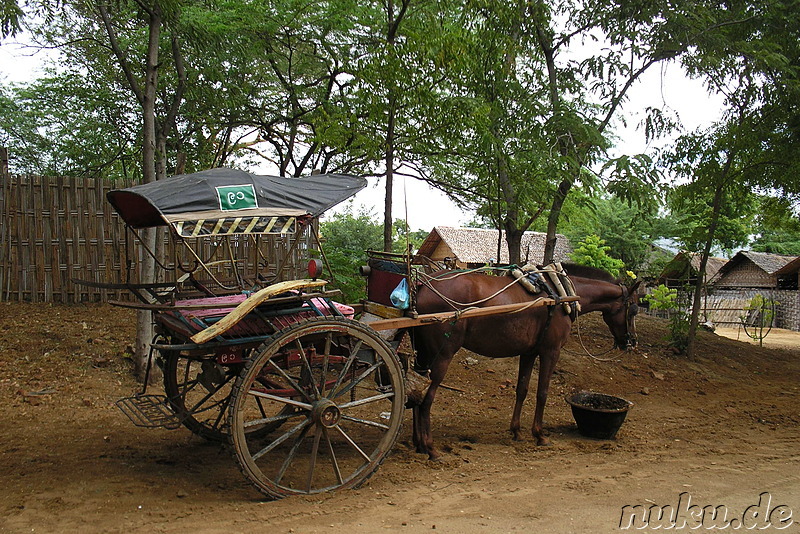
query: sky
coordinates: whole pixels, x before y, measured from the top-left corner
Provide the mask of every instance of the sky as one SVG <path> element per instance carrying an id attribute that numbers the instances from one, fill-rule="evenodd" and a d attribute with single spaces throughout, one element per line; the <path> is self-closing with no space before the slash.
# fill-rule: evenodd
<path id="1" fill-rule="evenodd" d="M 722 102 L 719 97 L 708 95 L 700 81 L 689 79 L 678 65 L 673 63 L 661 69 L 652 69 L 644 75 L 639 83 L 632 87 L 629 101 L 622 107 L 622 114 L 627 117 L 625 127 L 618 127 L 615 131 L 619 139 L 613 155 L 645 153 L 648 149 L 643 130 L 637 127 L 644 117 L 644 110 L 649 107 L 673 109 L 687 131 L 710 124 L 721 117 Z M 474 218 L 474 213 L 461 211 L 441 192 L 416 179 L 408 178 L 396 178 L 393 193 L 393 219 L 407 219 L 411 229 L 429 231 L 435 226 L 462 226 Z M 374 181 L 354 197 L 354 208 L 371 210 L 382 219 L 384 198 L 384 181 Z M 343 204 L 337 211 L 345 209 Z"/>
<path id="2" fill-rule="evenodd" d="M 707 94 L 700 81 L 689 79 L 678 65 L 671 63 L 659 68 L 652 68 L 631 88 L 629 101 L 623 105 L 621 116 L 625 116 L 627 125 L 616 129 L 618 140 L 615 155 L 640 153 L 647 150 L 643 132 L 638 126 L 648 106 L 674 110 L 687 131 L 710 124 L 719 117 L 722 106 L 720 98 Z M 462 226 L 474 218 L 474 213 L 460 209 L 441 192 L 416 179 L 397 176 L 395 180 L 393 195 L 393 219 L 407 219 L 411 229 L 429 231 L 435 226 Z M 24 82 L 39 75 L 44 54 L 34 52 L 4 40 L 0 46 L 0 79 L 5 82 Z M 355 196 L 353 200 L 334 208 L 333 212 L 340 212 L 346 209 L 364 210 L 373 214 L 377 220 L 382 220 L 384 197 L 384 180 L 370 179 L 370 184 Z"/>

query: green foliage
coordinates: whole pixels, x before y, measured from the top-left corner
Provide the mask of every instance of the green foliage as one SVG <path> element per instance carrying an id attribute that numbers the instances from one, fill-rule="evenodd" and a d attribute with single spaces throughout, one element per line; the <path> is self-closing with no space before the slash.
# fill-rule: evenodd
<path id="1" fill-rule="evenodd" d="M 610 249 L 609 255 L 622 260 L 627 268 L 650 277 L 661 271 L 655 263 L 667 261 L 658 259 L 651 244 L 655 240 L 661 237 L 671 237 L 673 233 L 669 219 L 657 215 L 655 211 L 645 206 L 640 207 L 614 197 L 603 196 L 591 197 L 575 192 L 565 204 L 563 215 L 564 222 L 563 231 L 572 243 L 577 243 L 588 235 L 594 234 L 600 237 Z"/>
<path id="2" fill-rule="evenodd" d="M 619 276 L 621 271 L 625 266 L 624 262 L 609 255 L 610 247 L 605 246 L 605 241 L 598 236 L 593 234 L 585 237 L 569 256 L 577 264 L 599 268 L 604 270 L 615 276 Z"/>
<path id="3" fill-rule="evenodd" d="M 788 199 L 769 197 L 761 197 L 759 212 L 756 218 L 755 234 L 757 234 L 751 245 L 751 250 L 786 255 L 800 255 L 800 218 L 794 211 L 794 207 Z"/>
<path id="4" fill-rule="evenodd" d="M 689 345 L 690 316 L 682 310 L 689 309 L 690 303 L 687 301 L 679 305 L 679 309 L 670 314 L 670 331 L 668 340 L 671 347 L 679 354 L 685 354 Z M 686 293 L 687 297 L 691 293 Z"/>
<path id="5" fill-rule="evenodd" d="M 366 297 L 365 291 L 366 287 L 364 278 L 358 273 L 358 268 L 367 263 L 367 250 L 382 250 L 383 240 L 383 228 L 372 213 L 363 209 L 354 214 L 350 208 L 342 212 L 333 214 L 320 224 L 320 232 L 326 256 L 333 270 L 337 288 L 342 290 L 346 302 L 357 302 Z M 406 247 L 406 221 L 399 219 L 395 221 L 394 251 L 402 253 Z M 409 233 L 408 240 L 415 251 L 429 233 L 420 230 Z"/>
<path id="6" fill-rule="evenodd" d="M 673 228 L 675 237 L 685 250 L 701 252 L 710 238 L 713 248 L 717 248 L 730 252 L 746 246 L 752 233 L 755 218 L 758 208 L 757 198 L 746 185 L 732 180 L 727 181 L 720 175 L 700 175 L 700 169 L 692 170 L 688 167 L 685 171 L 693 174 L 694 180 L 676 186 L 667 196 L 672 218 L 677 224 Z M 687 142 L 708 143 L 710 139 L 691 136 Z M 708 170 L 713 173 L 722 170 L 715 164 L 713 169 Z M 717 195 L 718 204 L 715 209 L 715 195 Z M 724 184 L 717 193 L 717 185 Z M 713 227 L 713 235 L 708 234 Z"/>
<path id="7" fill-rule="evenodd" d="M 364 211 L 354 214 L 351 209 L 334 215 L 320 223 L 320 232 L 325 253 L 333 271 L 336 287 L 342 291 L 344 300 L 350 303 L 357 302 L 366 297 L 366 286 L 365 279 L 361 277 L 358 271 L 359 266 L 366 265 L 367 259 L 366 250 L 380 250 L 383 242 L 382 226 L 376 224 L 371 213 Z"/>
<path id="8" fill-rule="evenodd" d="M 7 89 L 0 102 L 0 144 L 12 147 L 13 167 L 18 172 L 46 175 L 83 175 L 102 176 L 110 178 L 140 176 L 141 160 L 136 145 L 141 143 L 141 128 L 131 101 L 118 87 L 96 83 L 87 72 L 68 71 L 34 80 L 26 86 Z"/>
<path id="9" fill-rule="evenodd" d="M 800 130 L 797 119 L 800 10 L 791 2 L 725 4 L 681 1 L 566 3 L 405 0 L 401 2 L 262 0 L 243 2 L 169 0 L 103 3 L 0 0 L 0 29 L 8 34 L 18 27 L 23 7 L 44 17 L 27 20 L 37 41 L 59 51 L 61 73 L 19 89 L 6 88 L 0 100 L 0 142 L 10 145 L 14 164 L 29 172 L 115 176 L 141 174 L 139 154 L 144 144 L 138 98 L 131 95 L 127 74 L 141 86 L 147 47 L 147 6 L 163 11 L 155 108 L 167 175 L 175 168 L 178 154 L 187 154 L 187 171 L 221 165 L 266 163 L 286 175 L 306 174 L 312 169 L 372 174 L 388 153 L 465 205 L 476 207 L 488 226 L 513 232 L 531 229 L 554 231 L 561 215 L 581 230 L 558 226 L 575 241 L 593 233 L 605 240 L 611 255 L 637 271 L 647 260 L 647 242 L 653 239 L 660 170 L 647 154 L 609 157 L 610 129 L 637 78 L 651 66 L 674 58 L 726 96 L 731 111 L 720 128 L 686 135 L 660 164 L 678 175 L 682 183 L 669 200 L 681 241 L 691 250 L 702 250 L 715 216 L 713 243 L 725 249 L 741 247 L 752 230 L 752 191 L 783 197 L 800 190 L 797 152 Z M 753 248 L 793 253 L 798 247 L 790 231 L 764 225 Z M 649 108 L 643 129 L 648 141 L 676 130 L 679 121 L 661 108 Z M 125 74 L 112 53 L 97 9 L 101 5 L 112 14 L 110 22 L 133 71 Z M 723 183 L 722 206 L 714 213 L 714 192 Z M 620 199 L 606 202 L 603 191 Z"/>
<path id="10" fill-rule="evenodd" d="M 0 38 L 3 38 L 16 35 L 21 29 L 21 21 L 24 14 L 16 0 L 0 0 Z"/>
<path id="11" fill-rule="evenodd" d="M 687 296 L 688 292 L 679 293 L 676 289 L 668 287 L 662 284 L 653 289 L 650 293 L 644 296 L 642 299 L 648 302 L 651 310 L 659 310 L 665 312 L 670 322 L 670 330 L 667 339 L 670 345 L 676 352 L 681 353 L 685 352 L 688 342 L 689 321 L 686 312 L 688 305 Z"/>
<path id="12" fill-rule="evenodd" d="M 410 246 L 412 252 L 417 251 L 429 234 L 429 231 L 421 230 L 411 231 L 406 221 L 402 219 L 395 219 L 393 227 L 394 231 L 393 242 L 393 251 L 399 253 L 405 253 Z"/>
<path id="13" fill-rule="evenodd" d="M 604 164 L 603 169 L 608 175 L 606 190 L 617 198 L 624 200 L 630 206 L 635 203 L 641 210 L 654 212 L 658 207 L 658 197 L 654 194 L 659 188 L 661 174 L 658 168 L 654 165 L 654 161 L 646 153 L 633 156 L 624 155 L 610 160 Z"/>
<path id="14" fill-rule="evenodd" d="M 673 310 L 678 309 L 678 305 L 677 300 L 678 294 L 677 290 L 661 284 L 655 288 L 648 294 L 643 297 L 643 300 L 649 303 L 650 309 L 655 310 Z"/>

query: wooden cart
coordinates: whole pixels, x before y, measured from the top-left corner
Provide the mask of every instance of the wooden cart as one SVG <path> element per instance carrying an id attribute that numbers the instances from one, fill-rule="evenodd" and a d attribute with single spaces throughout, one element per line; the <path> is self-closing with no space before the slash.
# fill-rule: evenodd
<path id="1" fill-rule="evenodd" d="M 260 177 L 229 169 L 216 169 L 110 192 L 109 200 L 134 235 L 142 228 L 166 227 L 175 245 L 192 251 L 192 269 L 182 267 L 179 260 L 159 263 L 173 270 L 172 281 L 156 284 L 116 283 L 105 286 L 129 289 L 138 299 L 113 304 L 152 311 L 158 334 L 151 345 L 152 359 L 163 370 L 163 395 L 143 392 L 117 401 L 120 408 L 137 425 L 146 427 L 185 428 L 207 439 L 229 443 L 245 476 L 262 492 L 272 498 L 355 487 L 372 475 L 390 452 L 399 434 L 406 404 L 406 366 L 399 360 L 396 347 L 404 329 L 467 316 L 514 312 L 520 305 L 502 306 L 420 316 L 393 308 L 388 297 L 392 289 L 415 270 L 408 257 L 375 254 L 366 270 L 369 299 L 361 306 L 348 306 L 333 300 L 340 293 L 329 290 L 321 275 L 322 261 L 311 259 L 306 279 L 280 280 L 274 275 L 238 272 L 242 235 L 259 247 L 259 237 L 270 233 L 295 234 L 313 230 L 312 218 L 361 189 L 366 181 L 352 176 L 318 175 L 305 178 Z M 227 258 L 201 258 L 198 243 L 213 241 L 213 251 L 226 250 Z M 224 281 L 214 268 L 221 264 L 234 274 Z M 551 299 L 541 299 L 533 305 L 553 304 Z"/>

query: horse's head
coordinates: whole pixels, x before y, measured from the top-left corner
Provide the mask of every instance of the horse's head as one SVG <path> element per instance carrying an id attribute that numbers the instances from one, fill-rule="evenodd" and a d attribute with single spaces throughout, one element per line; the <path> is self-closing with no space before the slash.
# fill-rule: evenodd
<path id="1" fill-rule="evenodd" d="M 636 346 L 637 340 L 635 329 L 635 317 L 638 312 L 638 295 L 637 291 L 640 281 L 629 287 L 621 285 L 622 293 L 621 297 L 608 310 L 604 310 L 602 314 L 605 322 L 613 335 L 615 348 L 620 348 L 624 350 L 630 349 Z"/>

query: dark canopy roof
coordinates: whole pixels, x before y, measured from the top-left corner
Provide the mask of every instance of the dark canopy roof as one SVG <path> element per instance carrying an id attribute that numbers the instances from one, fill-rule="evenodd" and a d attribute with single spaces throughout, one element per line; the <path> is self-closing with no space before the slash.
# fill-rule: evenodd
<path id="1" fill-rule="evenodd" d="M 108 200 L 126 223 L 135 228 L 153 227 L 167 224 L 208 219 L 228 219 L 238 217 L 294 217 L 306 215 L 316 216 L 352 196 L 366 186 L 366 180 L 358 177 L 338 174 L 320 174 L 297 178 L 256 175 L 239 170 L 226 168 L 216 168 L 191 174 L 179 175 L 158 181 L 109 192 L 107 196 Z"/>

